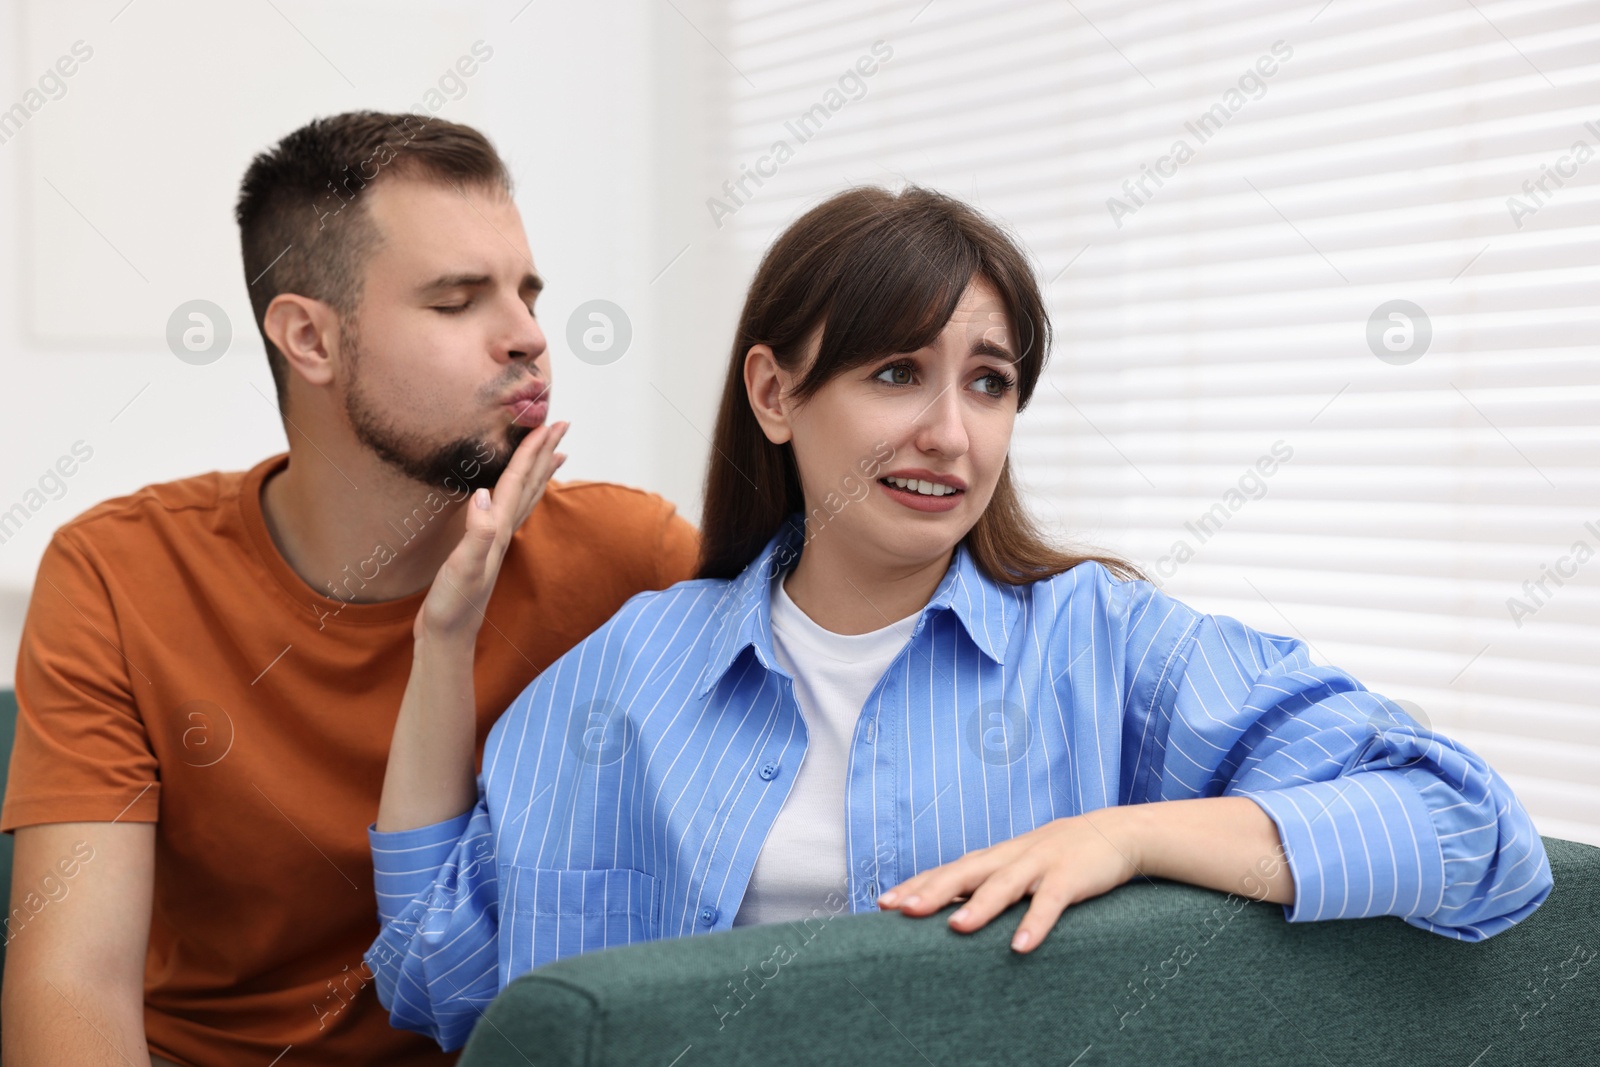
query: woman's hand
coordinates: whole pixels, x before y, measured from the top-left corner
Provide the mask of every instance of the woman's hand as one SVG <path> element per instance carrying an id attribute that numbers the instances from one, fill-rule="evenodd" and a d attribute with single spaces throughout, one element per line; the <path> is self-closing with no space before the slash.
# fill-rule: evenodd
<path id="1" fill-rule="evenodd" d="M 1141 874 L 1290 905 L 1295 901 L 1294 879 L 1274 821 L 1248 796 L 1223 796 L 1117 806 L 1051 822 L 1029 832 L 912 877 L 879 897 L 879 906 L 913 916 L 929 915 L 959 897 L 969 898 L 949 919 L 950 928 L 966 934 L 981 928 L 1024 895 L 1034 898 L 1011 943 L 1014 951 L 1029 952 L 1041 942 L 1067 906 L 1102 894 Z"/>
<path id="2" fill-rule="evenodd" d="M 1075 817 L 1058 819 L 1012 839 L 970 853 L 953 862 L 920 873 L 878 897 L 879 906 L 913 916 L 929 915 L 962 896 L 968 901 L 947 920 L 952 929 L 966 934 L 981 928 L 1026 894 L 1034 898 L 1011 942 L 1014 950 L 1025 953 L 1041 942 L 1067 906 L 1102 894 L 1132 878 L 1139 870 L 1134 839 L 1114 807 Z"/>
<path id="3" fill-rule="evenodd" d="M 414 637 L 420 641 L 426 637 L 465 642 L 474 641 L 511 538 L 541 498 L 550 478 L 567 457 L 554 451 L 570 424 L 564 422 L 540 426 L 521 441 L 493 490 L 477 489 L 464 508 L 466 527 L 461 541 L 442 565 L 415 620 Z"/>

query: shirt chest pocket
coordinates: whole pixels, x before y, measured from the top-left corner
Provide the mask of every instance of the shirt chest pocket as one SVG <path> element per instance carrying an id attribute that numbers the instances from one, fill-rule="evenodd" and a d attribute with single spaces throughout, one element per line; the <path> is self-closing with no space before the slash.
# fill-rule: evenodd
<path id="1" fill-rule="evenodd" d="M 625 868 L 574 870 L 512 866 L 505 870 L 507 922 L 503 922 L 501 932 L 512 976 L 556 959 L 614 946 L 652 940 L 660 935 L 661 884 L 656 878 L 637 870 Z"/>

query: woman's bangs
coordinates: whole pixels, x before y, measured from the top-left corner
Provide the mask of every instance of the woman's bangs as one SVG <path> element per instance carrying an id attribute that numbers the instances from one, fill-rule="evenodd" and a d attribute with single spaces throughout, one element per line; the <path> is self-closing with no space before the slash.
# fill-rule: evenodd
<path id="1" fill-rule="evenodd" d="M 862 235 L 857 254 L 844 257 L 847 265 L 836 283 L 824 320 L 818 355 L 800 390 L 807 395 L 838 374 L 886 356 L 916 351 L 933 343 L 953 315 L 978 266 L 979 258 L 975 249 L 952 229 L 910 225 L 897 220 Z"/>

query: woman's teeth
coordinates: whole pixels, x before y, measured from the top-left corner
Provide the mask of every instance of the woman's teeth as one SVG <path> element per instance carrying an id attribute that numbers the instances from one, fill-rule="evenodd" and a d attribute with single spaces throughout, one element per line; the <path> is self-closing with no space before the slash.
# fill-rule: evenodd
<path id="1" fill-rule="evenodd" d="M 952 487 L 923 480 L 890 477 L 882 479 L 885 483 L 901 489 L 917 493 L 921 495 L 940 496 L 952 494 L 960 491 Z"/>

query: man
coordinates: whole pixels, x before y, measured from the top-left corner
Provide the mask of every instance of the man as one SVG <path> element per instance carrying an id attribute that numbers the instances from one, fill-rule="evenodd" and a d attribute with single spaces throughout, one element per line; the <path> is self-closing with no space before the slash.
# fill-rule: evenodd
<path id="1" fill-rule="evenodd" d="M 275 378 L 290 450 L 242 473 L 208 474 L 147 488 L 97 506 L 58 530 L 41 564 L 17 666 L 18 732 L 0 828 L 17 831 L 3 1008 L 7 1064 L 431 1064 L 449 1062 L 427 1038 L 391 1029 L 361 958 L 378 932 L 367 831 L 377 809 L 391 734 L 411 665 L 414 619 L 430 584 L 463 535 L 465 501 L 495 484 L 517 448 L 530 451 L 536 490 L 564 457 L 553 451 L 565 426 L 547 424 L 551 359 L 533 308 L 540 289 L 503 163 L 479 132 L 438 119 L 362 112 L 312 122 L 252 161 L 237 203 L 246 277 Z M 474 680 L 478 754 L 488 727 L 529 680 L 636 594 L 693 576 L 697 534 L 658 496 L 602 483 L 550 483 L 510 542 L 477 644 Z M 36 909 L 41 878 L 66 888 Z"/>

